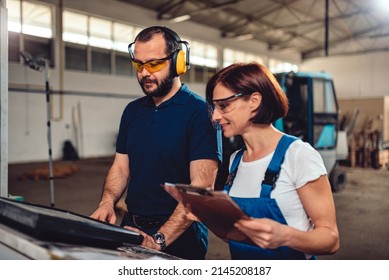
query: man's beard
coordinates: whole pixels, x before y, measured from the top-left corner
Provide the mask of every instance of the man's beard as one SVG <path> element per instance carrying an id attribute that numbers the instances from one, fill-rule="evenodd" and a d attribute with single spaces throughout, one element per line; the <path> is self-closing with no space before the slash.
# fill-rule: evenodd
<path id="1" fill-rule="evenodd" d="M 148 77 L 146 77 L 139 81 L 139 83 L 145 95 L 153 97 L 162 97 L 167 95 L 171 90 L 173 86 L 174 80 L 174 78 L 169 75 L 164 79 L 159 82 L 158 84 L 158 80 L 153 80 Z M 157 87 L 154 91 L 148 91 L 143 84 L 147 82 L 150 83 L 154 83 L 158 86 Z"/>

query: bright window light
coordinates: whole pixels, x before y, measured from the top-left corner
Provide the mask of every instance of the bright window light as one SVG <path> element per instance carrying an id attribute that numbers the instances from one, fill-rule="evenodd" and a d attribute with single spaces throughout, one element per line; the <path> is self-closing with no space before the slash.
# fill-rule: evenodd
<path id="1" fill-rule="evenodd" d="M 88 41 L 87 31 L 88 29 L 88 17 L 85 15 L 68 11 L 63 11 L 63 40 L 69 42 L 87 45 Z"/>
<path id="2" fill-rule="evenodd" d="M 217 50 L 215 46 L 192 40 L 190 43 L 191 52 L 190 55 L 190 60 L 191 64 L 210 67 L 213 68 L 217 67 Z"/>
<path id="3" fill-rule="evenodd" d="M 113 39 L 114 43 L 113 47 L 115 50 L 123 52 L 128 53 L 128 47 L 129 43 L 133 40 L 135 36 L 134 32 L 135 28 L 131 26 L 119 23 L 114 22 L 113 25 Z"/>
<path id="4" fill-rule="evenodd" d="M 23 24 L 23 33 L 26 34 L 37 36 L 39 37 L 50 38 L 52 37 L 52 33 L 51 29 L 45 27 L 35 26 L 36 25 Z"/>
<path id="5" fill-rule="evenodd" d="M 18 0 L 8 0 L 7 2 L 8 16 L 8 30 L 13 32 L 17 32 L 20 33 L 21 31 L 21 24 L 20 5 L 20 1 Z"/>
<path id="6" fill-rule="evenodd" d="M 389 0 L 375 0 L 376 4 L 376 6 L 379 8 L 377 9 L 382 9 L 388 11 L 389 11 Z"/>
<path id="7" fill-rule="evenodd" d="M 27 2 L 22 2 L 22 12 L 23 20 L 22 31 L 23 33 L 40 37 L 50 38 L 53 37 L 52 26 L 52 11 L 50 7 L 38 4 Z"/>
<path id="8" fill-rule="evenodd" d="M 289 72 L 292 71 L 297 72 L 298 70 L 298 65 L 292 64 L 287 62 L 281 61 L 274 59 L 269 59 L 269 70 L 273 73 Z"/>
<path id="9" fill-rule="evenodd" d="M 53 38 L 52 19 L 52 11 L 51 7 L 45 5 L 37 4 L 25 1 L 22 2 L 18 0 L 7 0 L 8 20 L 8 29 L 9 31 L 27 34 L 39 37 L 49 38 Z M 23 21 L 23 25 L 21 24 Z"/>
<path id="10" fill-rule="evenodd" d="M 111 49 L 113 44 L 111 38 L 112 26 L 112 22 L 110 21 L 97 18 L 93 17 L 90 17 L 90 20 L 89 25 L 90 29 L 89 45 L 108 49 Z"/>
<path id="11" fill-rule="evenodd" d="M 260 56 L 254 54 L 230 49 L 227 48 L 223 50 L 223 59 L 224 59 L 223 63 L 223 67 L 226 67 L 234 63 L 239 62 L 244 62 L 246 63 L 255 62 L 263 64 L 264 59 Z"/>

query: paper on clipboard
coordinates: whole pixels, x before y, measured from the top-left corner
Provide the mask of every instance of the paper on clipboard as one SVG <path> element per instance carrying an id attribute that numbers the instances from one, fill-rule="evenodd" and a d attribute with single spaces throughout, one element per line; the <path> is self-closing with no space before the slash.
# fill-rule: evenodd
<path id="1" fill-rule="evenodd" d="M 224 240 L 235 240 L 240 242 L 253 243 L 249 238 L 234 227 L 235 222 L 240 219 L 250 219 L 237 204 L 226 194 L 220 191 L 213 191 L 209 189 L 191 187 L 190 185 L 166 183 L 162 186 L 169 194 L 179 202 L 181 202 L 186 208 L 200 219 L 215 235 Z"/>

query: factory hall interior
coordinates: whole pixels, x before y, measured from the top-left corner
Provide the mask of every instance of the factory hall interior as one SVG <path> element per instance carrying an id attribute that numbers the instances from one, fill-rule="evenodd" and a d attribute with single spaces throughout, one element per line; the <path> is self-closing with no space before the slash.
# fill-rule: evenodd
<path id="1" fill-rule="evenodd" d="M 253 259 L 389 260 L 389 85 L 386 80 L 389 69 L 389 1 L 331 0 L 234 1 L 226 0 L 148 1 L 130 0 L 0 0 L 1 121 L 0 190 L 0 260 L 157 259 L 164 260 L 191 259 L 220 260 Z"/>

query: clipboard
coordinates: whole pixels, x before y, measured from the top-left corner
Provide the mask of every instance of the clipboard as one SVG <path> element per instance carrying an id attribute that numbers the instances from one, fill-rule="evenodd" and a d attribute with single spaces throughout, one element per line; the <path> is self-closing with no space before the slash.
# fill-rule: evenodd
<path id="1" fill-rule="evenodd" d="M 187 210 L 191 212 L 196 216 L 217 236 L 225 241 L 232 240 L 252 244 L 254 243 L 249 238 L 234 227 L 235 222 L 241 219 L 251 219 L 227 194 L 221 191 L 215 191 L 205 188 L 199 188 L 184 184 L 179 184 L 165 183 L 162 186 L 172 197 L 183 204 Z"/>

